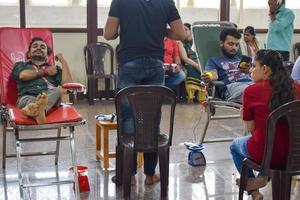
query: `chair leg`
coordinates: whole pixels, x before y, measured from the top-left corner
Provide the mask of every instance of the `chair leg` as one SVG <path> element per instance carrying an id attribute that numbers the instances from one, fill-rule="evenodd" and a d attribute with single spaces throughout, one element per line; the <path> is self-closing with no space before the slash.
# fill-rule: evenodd
<path id="1" fill-rule="evenodd" d="M 118 186 L 122 185 L 122 180 L 123 176 L 122 178 L 123 164 L 123 153 L 122 149 L 118 146 L 116 146 L 116 185 Z"/>
<path id="2" fill-rule="evenodd" d="M 204 141 L 207 131 L 209 124 L 211 119 L 210 106 L 208 106 L 206 111 L 207 115 L 206 115 L 207 117 L 207 121 L 206 119 L 205 125 L 200 139 L 200 143 L 201 145 Z"/>
<path id="3" fill-rule="evenodd" d="M 248 166 L 244 164 L 243 163 L 240 175 L 240 179 L 239 194 L 239 200 L 243 200 L 243 197 L 245 189 L 246 189 L 247 177 Z"/>
<path id="4" fill-rule="evenodd" d="M 6 132 L 7 126 L 7 121 L 3 121 L 3 142 L 2 140 L 3 144 L 3 149 L 2 154 L 3 152 L 2 160 L 3 158 L 2 163 L 2 168 L 5 169 L 6 167 L 6 138 L 7 134 L 6 136 L 7 130 Z"/>
<path id="5" fill-rule="evenodd" d="M 24 199 L 23 184 L 22 172 L 21 165 L 21 145 L 19 141 L 17 139 L 16 141 L 16 154 L 17 162 L 18 178 L 19 186 L 20 198 L 23 199 Z"/>
<path id="6" fill-rule="evenodd" d="M 79 185 L 78 181 L 77 168 L 76 154 L 75 150 L 74 133 L 74 127 L 70 127 L 70 147 L 72 160 L 73 172 L 75 188 L 75 198 L 76 200 L 80 200 Z"/>
<path id="7" fill-rule="evenodd" d="M 291 181 L 291 177 L 286 174 L 286 173 L 278 171 L 274 171 L 272 175 L 272 199 L 275 200 L 289 200 L 290 198 Z"/>
<path id="8" fill-rule="evenodd" d="M 167 197 L 168 192 L 169 176 L 169 148 L 161 148 L 158 150 L 159 158 L 159 162 L 160 174 L 161 180 L 160 178 L 161 190 L 161 197 Z"/>
<path id="9" fill-rule="evenodd" d="M 108 100 L 109 100 L 110 96 L 110 79 L 109 78 L 105 78 L 105 99 Z"/>
<path id="10" fill-rule="evenodd" d="M 272 182 L 272 199 L 275 200 L 280 200 L 280 196 L 279 196 L 281 192 L 279 191 L 281 190 L 280 183 L 280 175 L 279 171 L 274 171 L 272 174 L 271 180 Z"/>
<path id="11" fill-rule="evenodd" d="M 55 165 L 59 164 L 58 163 L 58 161 L 60 146 L 60 140 L 57 140 L 56 143 L 55 160 Z M 61 135 L 61 128 L 59 128 L 57 133 L 57 137 L 60 137 Z"/>
<path id="12" fill-rule="evenodd" d="M 130 198 L 131 186 L 131 178 L 133 166 L 133 149 L 128 147 L 124 147 L 123 153 L 123 169 L 122 173 L 123 177 L 123 188 L 124 198 L 126 199 Z"/>
<path id="13" fill-rule="evenodd" d="M 282 195 L 282 199 L 288 200 L 290 199 L 291 187 L 291 178 L 292 180 L 291 176 L 290 176 L 286 173 L 282 173 L 281 181 Z"/>
<path id="14" fill-rule="evenodd" d="M 93 105 L 94 103 L 94 89 L 95 89 L 94 87 L 94 83 L 95 81 L 93 77 L 88 77 L 88 101 L 89 105 Z"/>

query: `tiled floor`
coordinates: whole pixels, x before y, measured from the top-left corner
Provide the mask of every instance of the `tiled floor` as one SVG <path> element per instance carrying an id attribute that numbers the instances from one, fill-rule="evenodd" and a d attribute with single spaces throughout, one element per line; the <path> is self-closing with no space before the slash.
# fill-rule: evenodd
<path id="1" fill-rule="evenodd" d="M 187 164 L 187 156 L 188 152 L 183 144 L 188 141 L 193 142 L 199 141 L 200 136 L 205 119 L 205 115 L 198 104 L 193 105 L 177 104 L 176 111 L 173 144 L 170 155 L 169 200 L 200 200 L 204 199 L 215 200 L 233 200 L 238 199 L 238 189 L 234 184 L 237 174 L 230 156 L 229 149 L 229 143 L 206 144 L 204 153 L 207 160 L 207 167 L 192 167 Z M 100 164 L 95 158 L 95 122 L 94 115 L 100 113 L 110 113 L 114 111 L 114 104 L 111 102 L 97 102 L 94 106 L 90 106 L 80 101 L 76 106 L 83 117 L 87 119 L 87 125 L 75 129 L 76 133 L 75 140 L 76 140 L 77 156 L 78 163 L 89 167 L 88 176 L 91 190 L 90 192 L 81 194 L 81 199 L 97 200 L 122 199 L 122 189 L 116 187 L 111 181 L 114 171 L 102 171 Z M 69 169 L 71 163 L 70 159 L 69 146 L 68 142 L 62 142 L 58 167 L 54 167 L 54 160 L 53 156 L 43 157 L 25 158 L 23 162 L 23 166 L 26 171 L 26 180 L 33 181 L 38 178 L 55 179 L 59 178 L 60 180 L 70 178 Z M 0 168 L 0 200 L 20 200 L 15 157 L 7 160 L 7 167 L 5 171 Z M 74 199 L 72 185 L 64 185 L 60 186 L 49 186 L 25 189 L 26 199 L 39 200 L 65 200 Z M 209 128 L 207 137 L 212 138 L 222 136 L 233 136 L 242 132 L 243 126 L 239 119 L 234 120 L 220 121 L 213 121 Z M 138 182 L 137 186 L 132 187 L 132 199 L 160 199 L 160 185 L 148 186 L 144 186 L 143 182 L 144 180 L 142 169 L 140 168 L 137 176 Z M 48 143 L 23 144 L 24 150 L 33 150 L 39 148 L 46 150 L 56 147 Z M 300 188 L 299 181 L 293 180 L 292 199 L 300 199 Z M 265 199 L 272 199 L 270 184 L 261 191 L 264 195 Z M 8 151 L 13 152 L 15 146 L 12 133 L 8 139 Z M 110 139 L 110 147 L 113 151 L 116 137 L 113 133 Z M 162 127 L 166 126 L 167 121 L 162 120 Z M 114 166 L 114 160 L 110 164 L 113 169 Z M 1 161 L 2 159 L 2 147 L 1 149 Z M 228 112 L 223 109 L 222 112 Z M 247 199 L 247 195 L 243 195 Z"/>

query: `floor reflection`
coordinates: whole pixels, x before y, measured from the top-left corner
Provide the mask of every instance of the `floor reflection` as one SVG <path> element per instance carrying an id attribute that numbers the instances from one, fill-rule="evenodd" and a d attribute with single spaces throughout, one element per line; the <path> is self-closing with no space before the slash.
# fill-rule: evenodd
<path id="1" fill-rule="evenodd" d="M 207 162 L 207 167 L 193 167 L 187 164 L 187 160 L 188 152 L 182 142 L 194 142 L 201 137 L 199 135 L 203 127 L 203 119 L 200 115 L 199 105 L 178 105 L 176 111 L 173 144 L 170 153 L 169 200 L 234 200 L 238 199 L 238 189 L 235 185 L 236 171 L 230 156 L 229 149 L 229 143 L 210 144 L 206 144 L 204 152 Z M 86 104 L 80 104 L 76 105 L 79 111 L 88 121 L 86 126 L 76 128 L 76 134 L 75 138 L 77 151 L 77 158 L 80 165 L 88 166 L 88 176 L 90 187 L 90 192 L 81 193 L 81 199 L 86 200 L 109 200 L 122 199 L 122 188 L 115 186 L 111 179 L 115 171 L 103 171 L 100 166 L 100 163 L 95 160 L 95 126 L 94 115 L 100 113 L 107 114 L 114 111 L 114 106 L 112 102 L 104 102 L 89 106 Z M 24 158 L 23 165 L 26 172 L 25 176 L 28 181 L 34 181 L 37 179 L 56 180 L 54 179 L 64 180 L 71 179 L 69 169 L 71 165 L 69 147 L 67 142 L 61 142 L 61 148 L 58 167 L 54 168 L 54 157 L 46 157 Z M 20 200 L 17 176 L 16 162 L 14 158 L 7 159 L 7 170 L 0 169 L 0 200 Z M 50 186 L 40 187 L 25 189 L 26 199 L 35 200 L 67 200 L 74 199 L 73 187 L 70 185 Z M 138 169 L 137 180 L 137 185 L 132 188 L 131 195 L 131 199 L 150 200 L 160 199 L 160 183 L 153 186 L 144 186 L 144 180 L 143 169 Z M 243 125 L 238 119 L 227 121 L 216 121 L 211 124 L 208 131 L 208 137 L 214 138 L 221 134 L 226 136 L 234 135 L 243 131 Z M 300 199 L 300 189 L 299 181 L 295 178 L 292 185 L 292 199 Z M 35 143 L 23 145 L 25 150 L 40 148 L 47 150 L 52 145 Z M 266 199 L 272 199 L 270 183 L 262 192 Z M 14 152 L 14 139 L 13 135 L 9 135 L 8 148 L 8 152 Z M 116 137 L 112 135 L 110 138 L 110 149 L 113 151 Z M 114 167 L 114 159 L 109 164 Z M 168 122 L 162 121 L 162 126 Z M 248 198 L 246 194 L 244 199 Z"/>

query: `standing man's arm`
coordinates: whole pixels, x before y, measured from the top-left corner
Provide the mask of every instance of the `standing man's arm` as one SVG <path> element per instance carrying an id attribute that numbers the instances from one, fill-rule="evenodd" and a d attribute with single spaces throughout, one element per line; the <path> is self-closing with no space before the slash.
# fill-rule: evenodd
<path id="1" fill-rule="evenodd" d="M 104 30 L 104 38 L 107 40 L 113 40 L 117 38 L 119 34 L 118 32 L 119 28 L 119 18 L 115 17 L 109 16 L 106 22 Z"/>
<path id="2" fill-rule="evenodd" d="M 186 36 L 185 33 L 184 26 L 181 20 L 182 19 L 178 19 L 176 20 L 175 20 L 169 23 L 170 27 L 170 29 L 167 29 L 167 33 L 166 35 L 167 37 L 172 39 L 175 40 L 184 40 Z"/>
<path id="3" fill-rule="evenodd" d="M 108 16 L 104 29 L 104 38 L 107 40 L 113 40 L 117 38 L 119 34 L 120 16 L 120 1 L 118 0 L 112 0 Z"/>

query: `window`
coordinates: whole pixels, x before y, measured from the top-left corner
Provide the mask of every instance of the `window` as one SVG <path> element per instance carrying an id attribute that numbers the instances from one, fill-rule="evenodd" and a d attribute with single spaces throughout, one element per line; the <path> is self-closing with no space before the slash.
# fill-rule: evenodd
<path id="1" fill-rule="evenodd" d="M 68 6 L 72 5 L 72 0 L 50 0 L 52 1 L 46 0 L 28 0 L 30 1 L 25 1 L 29 3 L 26 3 L 32 6 L 59 6 L 57 7 L 62 6 Z"/>
<path id="2" fill-rule="evenodd" d="M 0 0 L 0 6 L 14 5 L 18 5 L 19 4 L 19 0 Z"/>
<path id="3" fill-rule="evenodd" d="M 0 0 L 0 25 L 2 26 L 15 27 L 19 27 L 20 25 L 20 13 L 19 4 L 19 0 Z"/>
<path id="4" fill-rule="evenodd" d="M 105 25 L 106 20 L 108 16 L 109 11 L 112 0 L 98 0 L 98 12 L 97 10 L 98 14 L 98 26 L 99 28 L 103 28 Z"/>
<path id="5" fill-rule="evenodd" d="M 300 9 L 300 5 L 299 0 L 286 0 L 286 7 L 292 9 Z"/>
<path id="6" fill-rule="evenodd" d="M 86 28 L 87 15 L 86 14 L 86 0 L 50 0 L 52 1 L 46 0 L 29 0 L 26 6 L 26 27 L 46 27 L 77 28 Z"/>
<path id="7" fill-rule="evenodd" d="M 300 18 L 297 16 L 300 16 L 300 5 L 299 0 L 286 0 L 286 7 L 292 9 L 295 15 L 294 27 L 297 29 L 298 28 L 299 30 L 300 26 Z"/>
<path id="8" fill-rule="evenodd" d="M 220 4 L 220 0 L 177 0 L 176 3 L 178 9 L 180 14 L 183 21 L 186 22 L 192 23 L 199 20 L 203 21 L 207 20 L 208 21 L 219 20 L 220 11 L 219 10 Z"/>
<path id="9" fill-rule="evenodd" d="M 267 0 L 231 0 L 230 13 L 230 21 L 231 21 L 237 24 L 239 28 L 243 28 L 249 25 L 250 25 L 256 28 L 267 28 L 268 26 L 269 19 L 268 14 L 268 7 Z"/>
<path id="10" fill-rule="evenodd" d="M 230 14 L 230 18 L 232 22 L 236 23 L 239 27 L 239 28 L 243 28 L 249 25 L 253 26 L 256 28 L 267 28 L 268 26 L 269 21 L 268 12 L 269 6 L 268 8 L 267 0 L 231 0 Z M 299 0 L 286 0 L 286 7 L 291 9 L 295 12 L 295 16 L 300 16 L 300 7 Z M 300 20 L 296 17 L 294 25 L 295 25 L 295 29 L 300 27 Z"/>

